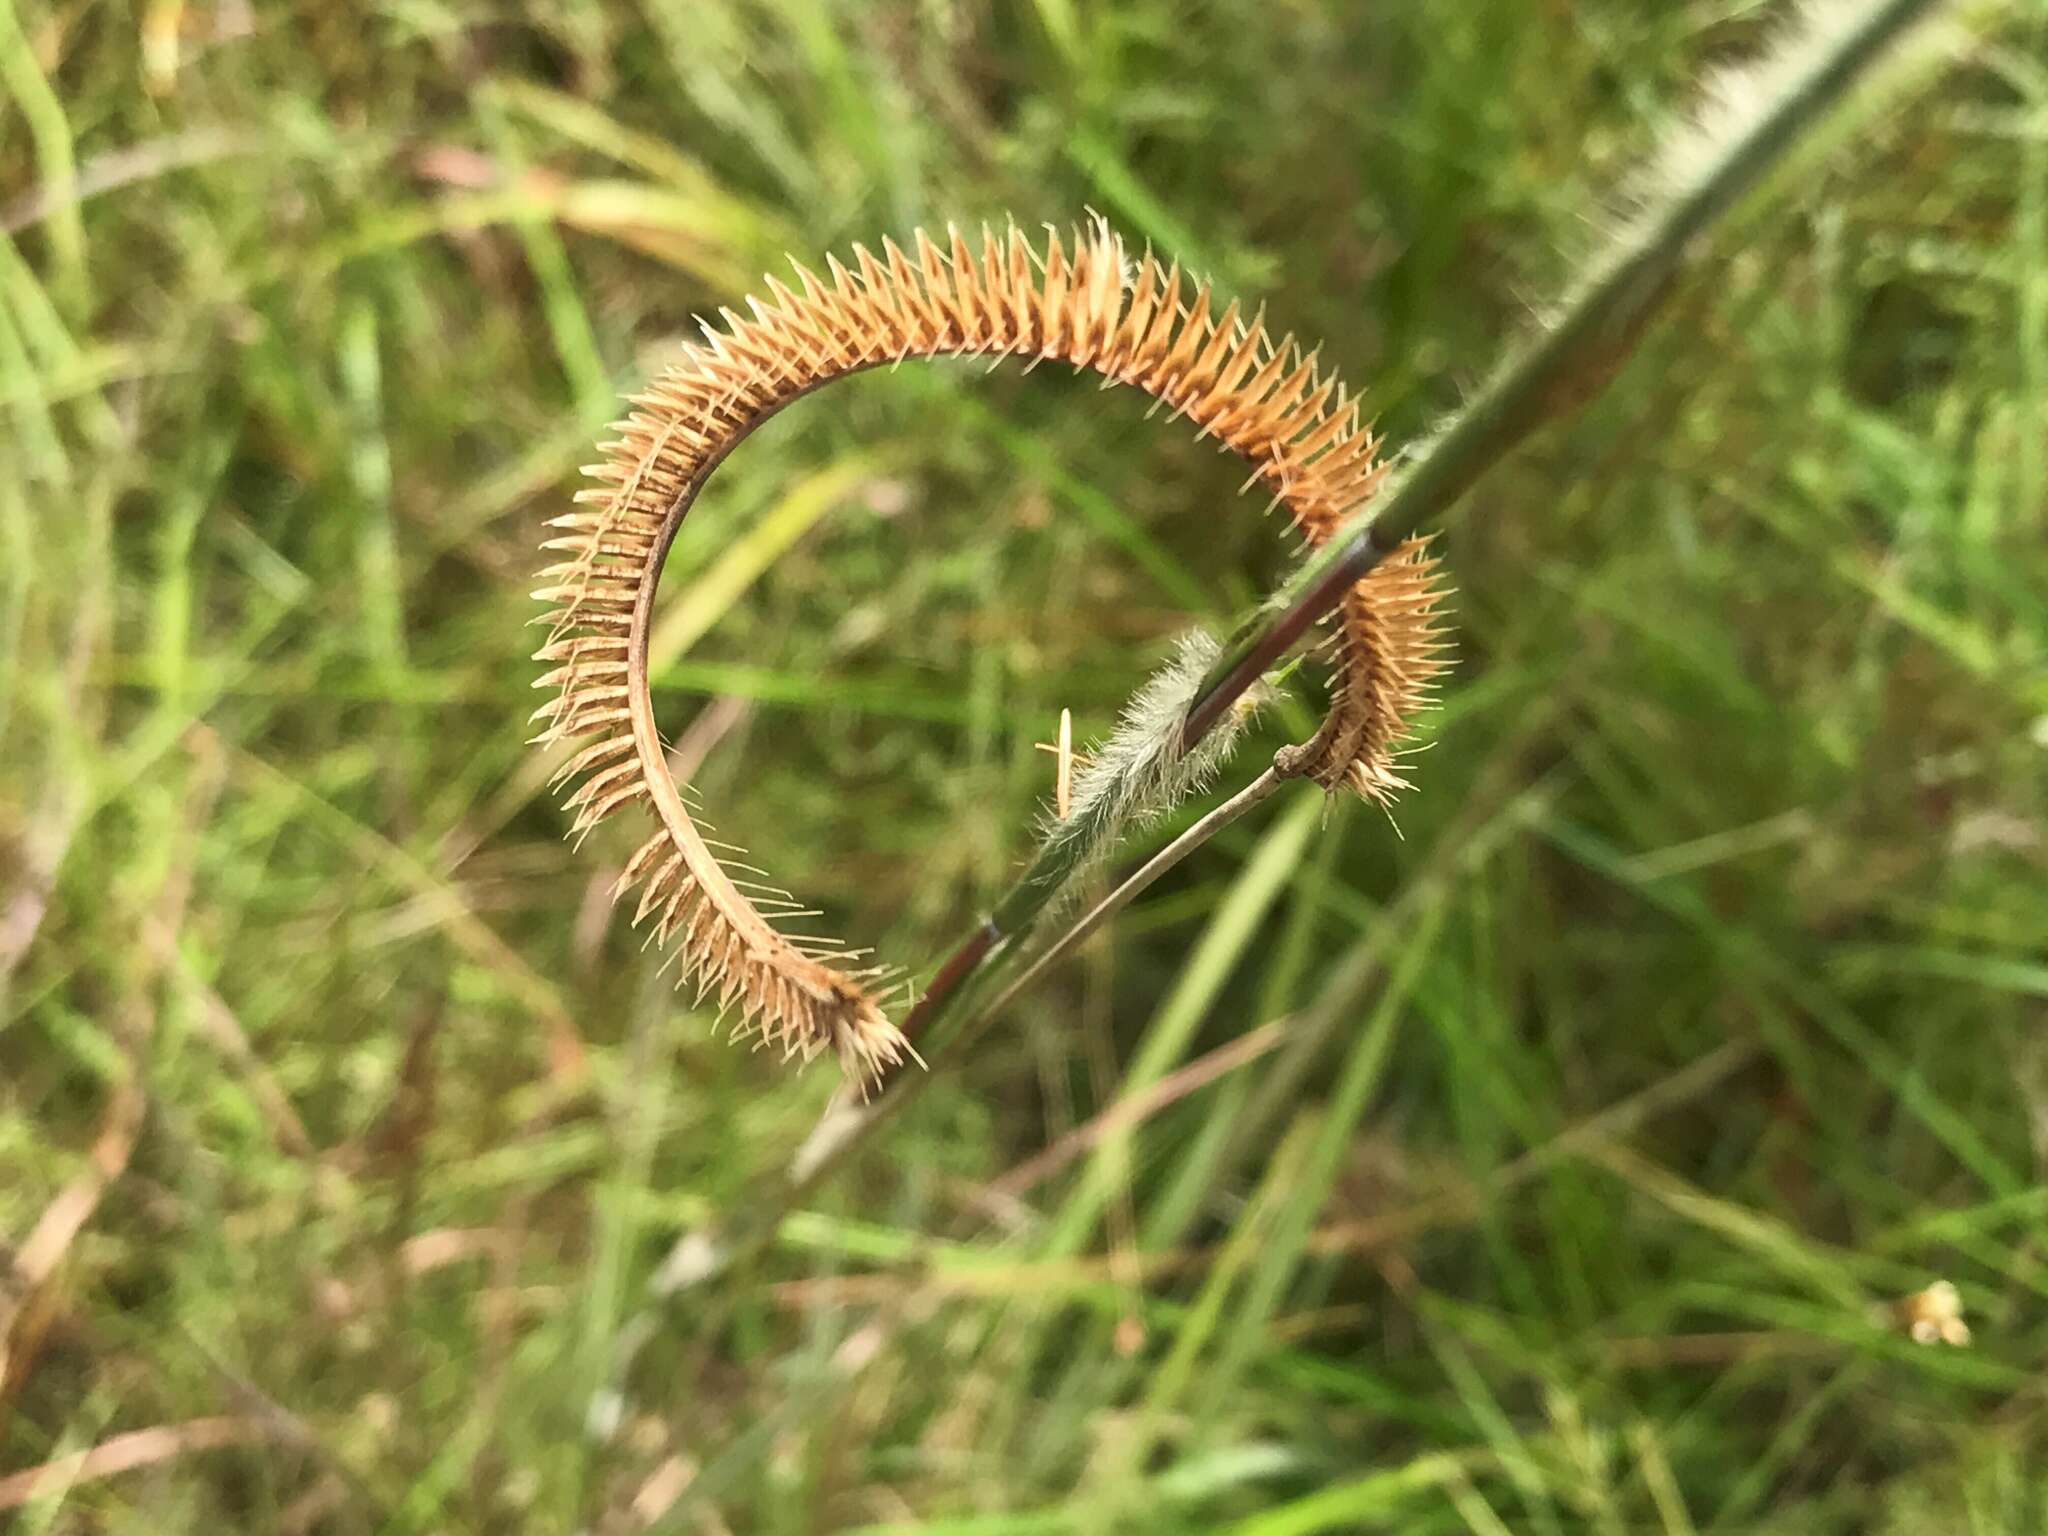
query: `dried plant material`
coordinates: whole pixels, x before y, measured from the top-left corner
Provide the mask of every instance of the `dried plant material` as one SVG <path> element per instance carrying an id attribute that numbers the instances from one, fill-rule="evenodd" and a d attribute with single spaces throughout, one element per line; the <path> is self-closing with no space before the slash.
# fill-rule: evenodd
<path id="1" fill-rule="evenodd" d="M 697 1474 L 696 1463 L 683 1455 L 671 1454 L 660 1463 L 634 1494 L 630 1507 L 633 1518 L 643 1528 L 652 1526 L 663 1517 L 687 1489 Z"/>
<path id="2" fill-rule="evenodd" d="M 117 1084 L 87 1159 L 87 1167 L 66 1185 L 48 1205 L 14 1256 L 13 1268 L 15 1281 L 27 1290 L 42 1285 L 51 1276 L 113 1182 L 126 1170 L 146 1109 L 144 1095 L 132 1077 Z"/>
<path id="3" fill-rule="evenodd" d="M 25 1380 L 51 1315 L 45 1288 L 115 1180 L 125 1173 L 147 1110 L 143 1091 L 132 1076 L 117 1084 L 83 1170 L 55 1195 L 10 1259 L 0 1244 L 0 1400 Z"/>
<path id="4" fill-rule="evenodd" d="M 1055 760 L 1055 784 L 1053 800 L 1053 813 L 1060 821 L 1070 817 L 1072 806 L 1072 780 L 1075 757 L 1072 741 L 1072 709 L 1062 707 L 1056 741 L 1052 743 L 1036 743 L 1034 749 L 1051 753 Z"/>
<path id="5" fill-rule="evenodd" d="M 1963 1318 L 1960 1293 L 1954 1284 L 1944 1279 L 1899 1300 L 1888 1309 L 1887 1321 L 1901 1329 L 1915 1342 L 1925 1345 L 1940 1343 L 1959 1347 L 1970 1343 L 1972 1333 Z"/>
<path id="6" fill-rule="evenodd" d="M 1122 1134 L 1221 1077 L 1265 1055 L 1286 1040 L 1292 1023 L 1289 1019 L 1274 1019 L 1165 1075 L 1144 1089 L 1117 1098 L 1086 1122 L 1069 1131 L 988 1185 L 983 1193 L 999 1201 L 1020 1201 L 1027 1193 L 1112 1134 Z"/>
<path id="7" fill-rule="evenodd" d="M 160 1463 L 195 1452 L 255 1442 L 275 1437 L 276 1427 L 256 1418 L 214 1417 L 143 1429 L 115 1436 L 91 1449 L 66 1455 L 38 1467 L 0 1477 L 0 1510 L 16 1508 L 44 1493 L 55 1493 L 80 1482 L 89 1482 L 130 1470 Z"/>
<path id="8" fill-rule="evenodd" d="M 705 478 L 742 438 L 787 403 L 833 378 L 911 358 L 950 355 L 1057 359 L 1145 392 L 1239 457 L 1312 548 L 1371 496 L 1383 475 L 1374 440 L 1344 384 L 1290 335 L 1277 341 L 1234 300 L 1217 313 L 1211 288 L 1147 254 L 1133 262 L 1120 238 L 1098 219 L 1085 235 L 1051 233 L 1042 253 L 1017 230 L 983 231 L 977 245 L 950 228 L 941 241 L 916 232 L 908 252 L 885 240 L 880 257 L 856 246 L 851 267 L 828 256 L 824 278 L 797 266 L 797 291 L 772 277 L 747 319 L 731 311 L 635 402 L 575 512 L 556 518 L 538 599 L 550 605 L 543 686 L 557 692 L 537 713 L 543 744 L 577 743 L 563 770 L 576 835 L 630 805 L 646 805 L 659 825 L 630 861 L 617 891 L 640 890 L 633 919 L 680 946 L 682 976 L 736 1018 L 735 1030 L 805 1061 L 828 1049 L 864 1085 L 907 1055 L 908 1045 L 871 990 L 875 972 L 839 968 L 849 952 L 778 928 L 767 908 L 796 905 L 778 892 L 764 900 L 748 895 L 704 840 L 665 764 L 646 682 L 651 602 L 666 552 Z M 1342 605 L 1332 652 L 1337 673 L 1328 723 L 1293 759 L 1294 771 L 1383 800 L 1402 785 L 1391 756 L 1440 665 L 1432 562 L 1411 542 L 1359 582 Z M 1112 793 L 1115 738 L 1074 779 L 1068 829 L 1088 819 L 1089 796 Z M 1209 771 L 1214 754 L 1180 753 L 1155 732 L 1154 786 Z"/>
<path id="9" fill-rule="evenodd" d="M 437 1228 L 411 1236 L 399 1248 L 400 1269 L 409 1276 L 419 1276 L 473 1257 L 485 1257 L 502 1260 L 510 1257 L 518 1246 L 518 1233 L 501 1228 Z"/>
<path id="10" fill-rule="evenodd" d="M 1426 553 L 1426 538 L 1405 540 L 1342 597 L 1331 645 L 1338 664 L 1331 709 L 1314 740 L 1282 752 L 1275 763 L 1284 774 L 1312 776 L 1328 790 L 1348 787 L 1383 806 L 1411 785 L 1396 769 L 1397 755 L 1415 717 L 1430 705 L 1447 644 L 1438 613 L 1443 599 L 1436 560 Z"/>

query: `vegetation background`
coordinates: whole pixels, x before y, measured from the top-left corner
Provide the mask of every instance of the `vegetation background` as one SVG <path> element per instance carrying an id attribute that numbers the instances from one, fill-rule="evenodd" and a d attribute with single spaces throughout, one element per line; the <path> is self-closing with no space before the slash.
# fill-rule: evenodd
<path id="1" fill-rule="evenodd" d="M 2013 1533 L 2048 1527 L 2048 11 L 2024 2 L 1910 95 L 1857 114 L 1745 207 L 1606 396 L 1489 477 L 1448 528 L 1462 658 L 1397 819 L 1284 794 L 1175 872 L 787 1221 L 760 1271 L 650 1306 L 646 1286 L 677 1239 L 742 1206 L 815 1120 L 832 1082 L 729 1049 L 605 906 L 627 832 L 570 848 L 527 748 L 534 549 L 619 397 L 765 270 L 919 224 L 1108 216 L 1328 346 L 1398 447 L 1498 357 L 1707 68 L 1753 50 L 1774 8 L 1747 0 L 1498 4 L 1141 0 L 0 1 L 0 1235 L 0 1498 L 21 1531 L 1197 1531 Z M 667 721 L 729 837 L 888 958 L 936 956 L 1025 855 L 1059 708 L 1095 732 L 1191 617 L 1224 625 L 1284 571 L 1285 547 L 1211 449 L 1058 372 L 927 367 L 849 381 L 787 413 L 722 470 L 670 562 L 658 677 Z M 1918 1346 L 1885 1309 L 1942 1277 L 1960 1287 L 1973 1341 Z M 1311 716 L 1312 668 L 1239 759 L 1240 779 Z"/>

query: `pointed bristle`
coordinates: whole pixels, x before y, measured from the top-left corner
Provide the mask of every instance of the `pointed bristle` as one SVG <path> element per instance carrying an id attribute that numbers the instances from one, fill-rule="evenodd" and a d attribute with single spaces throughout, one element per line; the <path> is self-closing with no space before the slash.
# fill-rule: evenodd
<path id="1" fill-rule="evenodd" d="M 1448 665 L 1439 565 L 1424 539 L 1410 539 L 1396 548 L 1358 582 L 1340 604 L 1332 642 L 1341 684 L 1329 719 L 1300 769 L 1330 789 L 1346 786 L 1383 805 L 1412 785 L 1392 767 L 1402 745 L 1413 736 L 1416 717 L 1433 703 L 1434 683 Z"/>

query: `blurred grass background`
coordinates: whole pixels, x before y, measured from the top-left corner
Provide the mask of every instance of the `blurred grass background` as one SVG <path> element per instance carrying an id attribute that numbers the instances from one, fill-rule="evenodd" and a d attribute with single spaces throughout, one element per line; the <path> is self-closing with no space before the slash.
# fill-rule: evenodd
<path id="1" fill-rule="evenodd" d="M 526 736 L 533 549 L 623 392 L 768 268 L 927 222 L 1071 221 L 1092 206 L 1326 344 L 1398 447 L 1489 366 L 1704 69 L 1752 49 L 1771 10 L 1750 0 L 1325 6 L 1302 0 L 737 0 L 253 5 L 249 0 L 0 0 L 0 1240 L 0 1478 L 108 1444 L 139 1464 L 76 1463 L 13 1516 L 24 1531 L 787 1531 L 2019 1532 L 2048 1525 L 2048 18 L 2024 2 L 1914 96 L 1862 116 L 1746 208 L 1604 399 L 1485 481 L 1448 530 L 1462 659 L 1399 819 L 1284 795 L 1158 887 L 790 1221 L 762 1272 L 648 1310 L 645 1285 L 673 1242 L 738 1206 L 804 1135 L 831 1087 L 714 1040 L 605 907 L 627 832 L 568 848 Z M 659 688 L 668 726 L 728 837 L 888 958 L 928 962 L 1018 866 L 1061 706 L 1096 731 L 1191 616 L 1227 623 L 1285 568 L 1233 465 L 1084 380 L 941 365 L 850 380 L 778 418 L 719 474 L 669 563 Z M 1942 1277 L 1960 1287 L 1974 1342 L 1917 1346 L 1884 1309 Z M 1307 676 L 1239 759 L 1242 777 L 1313 714 Z"/>

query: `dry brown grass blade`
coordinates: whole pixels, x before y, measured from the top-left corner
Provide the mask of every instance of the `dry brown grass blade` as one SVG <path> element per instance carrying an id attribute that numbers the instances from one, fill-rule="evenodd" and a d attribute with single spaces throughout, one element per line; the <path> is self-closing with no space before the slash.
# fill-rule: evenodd
<path id="1" fill-rule="evenodd" d="M 1165 1076 L 1141 1093 L 1119 1100 L 995 1180 L 986 1191 L 995 1200 L 1016 1200 L 1106 1137 L 1131 1128 L 1183 1098 L 1272 1050 L 1283 1041 L 1289 1021 L 1277 1018 L 1225 1044 Z"/>
<path id="2" fill-rule="evenodd" d="M 87 1159 L 88 1167 L 52 1199 L 17 1253 L 14 1266 L 17 1280 L 28 1290 L 38 1288 L 50 1277 L 114 1180 L 126 1169 L 143 1117 L 145 1102 L 142 1091 L 131 1077 L 116 1088 Z"/>
<path id="3" fill-rule="evenodd" d="M 697 1471 L 695 1463 L 681 1454 L 671 1454 L 663 1460 L 635 1492 L 630 1507 L 633 1518 L 641 1528 L 651 1527 L 664 1516 L 694 1481 Z"/>
<path id="4" fill-rule="evenodd" d="M 60 1309 L 47 1288 L 73 1243 L 96 1211 L 108 1188 L 126 1169 L 144 1118 L 146 1098 L 132 1075 L 115 1088 L 87 1159 L 87 1167 L 52 1199 L 12 1259 L 11 1271 L 0 1285 L 0 1423 L 5 1421 L 4 1405 L 31 1372 L 41 1341 Z"/>
<path id="5" fill-rule="evenodd" d="M 196 1452 L 258 1442 L 275 1437 L 275 1427 L 258 1418 L 220 1416 L 158 1426 L 117 1435 L 96 1446 L 0 1478 L 0 1510 L 17 1508 L 44 1493 L 161 1463 Z"/>
<path id="6" fill-rule="evenodd" d="M 43 1338 L 62 1310 L 48 1284 L 109 1188 L 127 1169 L 147 1104 L 135 1077 L 128 1075 L 114 1091 L 86 1159 L 86 1169 L 51 1200 L 12 1259 L 11 1274 L 0 1274 L 0 1426 L 6 1421 L 6 1405 L 32 1372 Z"/>
<path id="7" fill-rule="evenodd" d="M 1211 289 L 1146 253 L 1135 259 L 1104 221 L 1084 231 L 1050 232 L 1041 248 L 1016 230 L 914 235 L 907 251 L 886 240 L 879 255 L 856 245 L 850 265 L 828 256 L 824 278 L 797 266 L 795 289 L 771 277 L 766 300 L 747 299 L 751 319 L 731 311 L 633 404 L 574 511 L 554 519 L 535 598 L 547 604 L 539 743 L 574 747 L 563 770 L 575 836 L 631 805 L 646 806 L 658 825 L 628 864 L 618 892 L 639 888 L 633 920 L 680 944 L 680 975 L 735 1018 L 734 1032 L 804 1060 L 829 1050 L 858 1084 L 870 1085 L 911 1050 L 871 988 L 872 973 L 842 969 L 843 953 L 784 931 L 728 874 L 699 831 L 665 760 L 648 690 L 650 613 L 664 557 L 705 478 L 746 435 L 789 402 L 835 378 L 906 359 L 952 355 L 1060 361 L 1147 394 L 1238 458 L 1312 549 L 1371 497 L 1384 472 L 1355 395 L 1290 335 L 1275 341 L 1259 315 L 1245 319 L 1234 301 L 1217 313 Z M 1412 540 L 1356 585 L 1338 612 L 1332 655 L 1337 676 L 1324 729 L 1288 758 L 1288 771 L 1383 801 L 1403 787 L 1394 756 L 1442 663 L 1434 561 Z"/>

